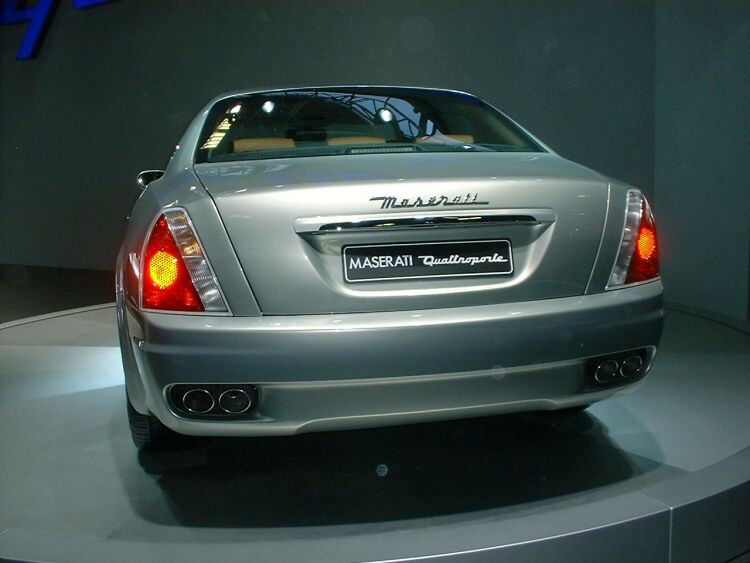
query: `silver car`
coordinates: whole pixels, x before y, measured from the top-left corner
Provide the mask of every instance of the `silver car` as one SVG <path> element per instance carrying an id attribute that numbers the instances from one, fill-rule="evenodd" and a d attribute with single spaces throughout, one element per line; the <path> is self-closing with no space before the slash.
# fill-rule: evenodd
<path id="1" fill-rule="evenodd" d="M 654 359 L 664 320 L 655 221 L 642 191 L 560 157 L 501 112 L 471 94 L 454 91 L 405 87 L 341 86 L 233 93 L 214 98 L 189 125 L 165 171 L 144 171 L 138 178 L 143 191 L 133 210 L 117 265 L 117 310 L 130 424 L 137 447 L 156 450 L 184 442 L 186 436 L 264 436 L 391 425 L 535 410 L 581 409 L 643 379 Z"/>

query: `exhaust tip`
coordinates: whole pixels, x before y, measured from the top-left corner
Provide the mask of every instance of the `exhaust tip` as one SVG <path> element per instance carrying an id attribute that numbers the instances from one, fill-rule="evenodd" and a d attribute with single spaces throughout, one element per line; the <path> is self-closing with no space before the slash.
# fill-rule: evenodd
<path id="1" fill-rule="evenodd" d="M 584 385 L 591 389 L 599 389 L 603 387 L 609 387 L 626 385 L 634 382 L 641 378 L 647 373 L 655 351 L 651 351 L 647 348 L 612 353 L 605 356 L 592 357 L 587 360 Z"/>
<path id="2" fill-rule="evenodd" d="M 165 388 L 165 398 L 175 415 L 205 420 L 217 418 L 244 417 L 251 417 L 260 404 L 259 391 L 255 384 L 237 382 L 231 383 L 220 383 L 194 382 L 172 384 Z"/>
<path id="3" fill-rule="evenodd" d="M 599 363 L 595 368 L 594 377 L 598 383 L 607 383 L 614 379 L 618 374 L 620 365 L 614 360 L 608 359 Z"/>
<path id="4" fill-rule="evenodd" d="M 619 372 L 621 376 L 627 378 L 635 376 L 640 370 L 643 364 L 643 359 L 638 355 L 631 355 L 623 360 L 620 366 Z"/>
<path id="5" fill-rule="evenodd" d="M 191 389 L 184 394 L 182 398 L 182 402 L 186 410 L 192 413 L 199 414 L 204 414 L 213 409 L 215 403 L 212 395 L 206 389 Z"/>
<path id="6" fill-rule="evenodd" d="M 248 393 L 241 389 L 236 388 L 232 389 L 229 389 L 220 394 L 218 402 L 221 409 L 228 414 L 241 414 L 249 410 L 252 405 L 252 401 Z"/>

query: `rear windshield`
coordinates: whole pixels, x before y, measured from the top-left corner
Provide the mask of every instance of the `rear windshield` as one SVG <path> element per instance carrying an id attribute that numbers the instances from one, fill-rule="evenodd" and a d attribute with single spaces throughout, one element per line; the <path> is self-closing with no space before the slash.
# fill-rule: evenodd
<path id="1" fill-rule="evenodd" d="M 206 120 L 196 152 L 196 163 L 325 155 L 453 151 L 542 152 L 543 148 L 503 115 L 475 97 L 455 92 L 399 88 L 336 88 L 278 91 L 237 96 L 222 100 L 213 107 Z"/>

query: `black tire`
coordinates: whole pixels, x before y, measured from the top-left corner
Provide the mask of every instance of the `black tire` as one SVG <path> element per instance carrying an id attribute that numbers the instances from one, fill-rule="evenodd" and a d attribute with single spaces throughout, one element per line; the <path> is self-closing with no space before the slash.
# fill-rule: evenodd
<path id="1" fill-rule="evenodd" d="M 166 427 L 154 416 L 142 414 L 135 410 L 128 398 L 126 398 L 128 418 L 132 439 L 139 451 L 163 451 L 177 448 L 185 445 L 189 437 L 177 433 Z"/>

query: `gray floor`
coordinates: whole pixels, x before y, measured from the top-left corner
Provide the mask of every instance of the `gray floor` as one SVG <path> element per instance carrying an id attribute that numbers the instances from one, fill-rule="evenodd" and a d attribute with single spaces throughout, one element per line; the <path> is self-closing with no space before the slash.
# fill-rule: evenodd
<path id="1" fill-rule="evenodd" d="M 670 311 L 662 347 L 652 374 L 637 390 L 596 405 L 578 417 L 519 415 L 396 428 L 256 440 L 217 440 L 206 448 L 139 457 L 128 436 L 113 307 L 100 306 L 76 313 L 0 325 L 0 556 L 47 561 L 161 561 L 174 560 L 341 561 L 405 558 L 451 553 L 462 560 L 558 560 L 726 561 L 750 547 L 750 336 L 697 316 Z"/>

